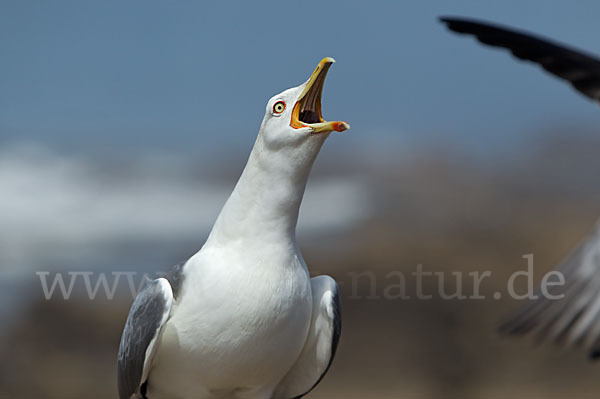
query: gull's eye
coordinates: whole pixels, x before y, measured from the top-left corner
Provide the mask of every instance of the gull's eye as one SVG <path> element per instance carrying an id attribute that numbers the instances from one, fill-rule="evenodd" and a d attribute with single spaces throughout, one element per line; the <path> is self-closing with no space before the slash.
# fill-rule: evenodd
<path id="1" fill-rule="evenodd" d="M 273 106 L 273 113 L 277 115 L 283 113 L 286 107 L 286 105 L 284 101 L 277 101 Z"/>

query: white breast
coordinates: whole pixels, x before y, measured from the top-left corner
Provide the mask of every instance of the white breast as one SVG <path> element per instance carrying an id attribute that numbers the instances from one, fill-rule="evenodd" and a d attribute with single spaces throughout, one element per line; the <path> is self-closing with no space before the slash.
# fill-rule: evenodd
<path id="1" fill-rule="evenodd" d="M 218 393 L 223 391 L 223 397 L 235 397 L 231 392 L 274 387 L 298 358 L 306 339 L 311 317 L 311 292 L 309 276 L 305 266 L 295 251 L 270 251 L 266 247 L 261 253 L 229 249 L 203 249 L 188 262 L 182 289 L 164 333 L 159 352 L 149 378 L 149 389 L 173 396 L 206 398 L 219 397 Z"/>

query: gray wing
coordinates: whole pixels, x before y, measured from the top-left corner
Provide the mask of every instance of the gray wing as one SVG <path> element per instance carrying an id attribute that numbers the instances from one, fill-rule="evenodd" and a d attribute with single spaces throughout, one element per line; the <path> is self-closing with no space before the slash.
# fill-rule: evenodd
<path id="1" fill-rule="evenodd" d="M 458 33 L 474 35 L 479 41 L 487 45 L 509 49 L 515 56 L 521 59 L 535 62 L 554 75 L 566 80 L 577 90 L 596 101 L 600 100 L 600 60 L 594 56 L 588 55 L 581 51 L 523 32 L 484 22 L 461 18 L 443 17 L 439 19 L 451 30 Z"/>
<path id="2" fill-rule="evenodd" d="M 306 343 L 297 361 L 278 386 L 273 396 L 274 399 L 298 399 L 306 395 L 319 383 L 330 368 L 337 349 L 341 332 L 341 312 L 337 282 L 328 276 L 319 276 L 311 279 L 311 285 L 313 297 L 313 307 L 311 323 Z"/>
<path id="3" fill-rule="evenodd" d="M 536 331 L 541 340 L 551 340 L 568 346 L 579 345 L 590 351 L 590 355 L 594 358 L 600 356 L 600 221 L 591 235 L 557 269 L 564 274 L 565 285 L 549 287 L 549 293 L 553 295 L 565 294 L 562 299 L 549 299 L 537 292 L 538 299 L 533 300 L 523 307 L 512 317 L 500 326 L 500 332 L 508 334 L 521 335 Z"/>
<path id="4" fill-rule="evenodd" d="M 149 283 L 136 297 L 132 305 L 125 325 L 120 344 L 118 355 L 117 371 L 119 399 L 127 399 L 144 397 L 144 385 L 147 379 L 152 363 L 152 359 L 163 328 L 169 317 L 173 300 L 173 292 L 170 282 L 165 278 L 159 278 Z"/>

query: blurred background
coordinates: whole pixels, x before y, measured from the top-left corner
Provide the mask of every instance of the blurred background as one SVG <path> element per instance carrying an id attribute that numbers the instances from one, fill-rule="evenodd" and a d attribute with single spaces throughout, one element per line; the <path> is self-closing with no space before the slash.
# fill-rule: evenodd
<path id="1" fill-rule="evenodd" d="M 329 273 L 341 283 L 344 330 L 335 363 L 310 398 L 413 398 L 598 397 L 600 365 L 587 362 L 585 354 L 497 336 L 494 327 L 520 303 L 505 296 L 494 300 L 491 294 L 504 291 L 510 274 L 526 268 L 522 255 L 534 253 L 536 281 L 581 241 L 600 215 L 600 131 L 600 110 L 565 84 L 508 56 L 447 32 L 435 19 L 441 15 L 472 16 L 527 29 L 598 54 L 598 1 L 536 1 L 322 2 L 75 1 L 2 2 L 0 11 L 0 360 L 0 398 L 104 398 L 116 396 L 115 360 L 121 331 L 132 299 L 126 284 L 118 285 L 113 301 L 100 294 L 91 301 L 80 280 L 68 301 L 57 293 L 46 301 L 38 272 L 47 272 L 49 284 L 57 273 L 91 272 L 93 284 L 100 273 L 130 272 L 154 274 L 190 256 L 200 248 L 246 161 L 264 113 L 264 104 L 272 95 L 305 81 L 322 56 L 337 58 L 326 83 L 323 105 L 325 118 L 349 120 L 353 130 L 330 136 L 314 167 L 300 215 L 298 240 L 313 274 Z M 382 294 L 389 285 L 388 273 L 401 271 L 408 276 L 421 263 L 425 271 L 493 272 L 480 289 L 486 300 L 386 299 Z M 424 291 L 437 292 L 435 280 Z M 368 271 L 367 279 L 352 277 Z M 406 291 L 414 293 L 409 277 Z"/>

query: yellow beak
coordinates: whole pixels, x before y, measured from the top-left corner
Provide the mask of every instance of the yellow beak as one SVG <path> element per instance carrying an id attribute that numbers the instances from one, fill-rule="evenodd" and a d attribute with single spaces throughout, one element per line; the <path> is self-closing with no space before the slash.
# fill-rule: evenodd
<path id="1" fill-rule="evenodd" d="M 294 128 L 310 127 L 313 134 L 324 133 L 334 131 L 343 132 L 351 127 L 347 122 L 339 121 L 328 122 L 323 119 L 321 108 L 321 104 L 322 92 L 326 76 L 330 67 L 336 61 L 330 57 L 326 57 L 320 61 L 315 70 L 310 77 L 292 110 L 290 125 Z"/>

